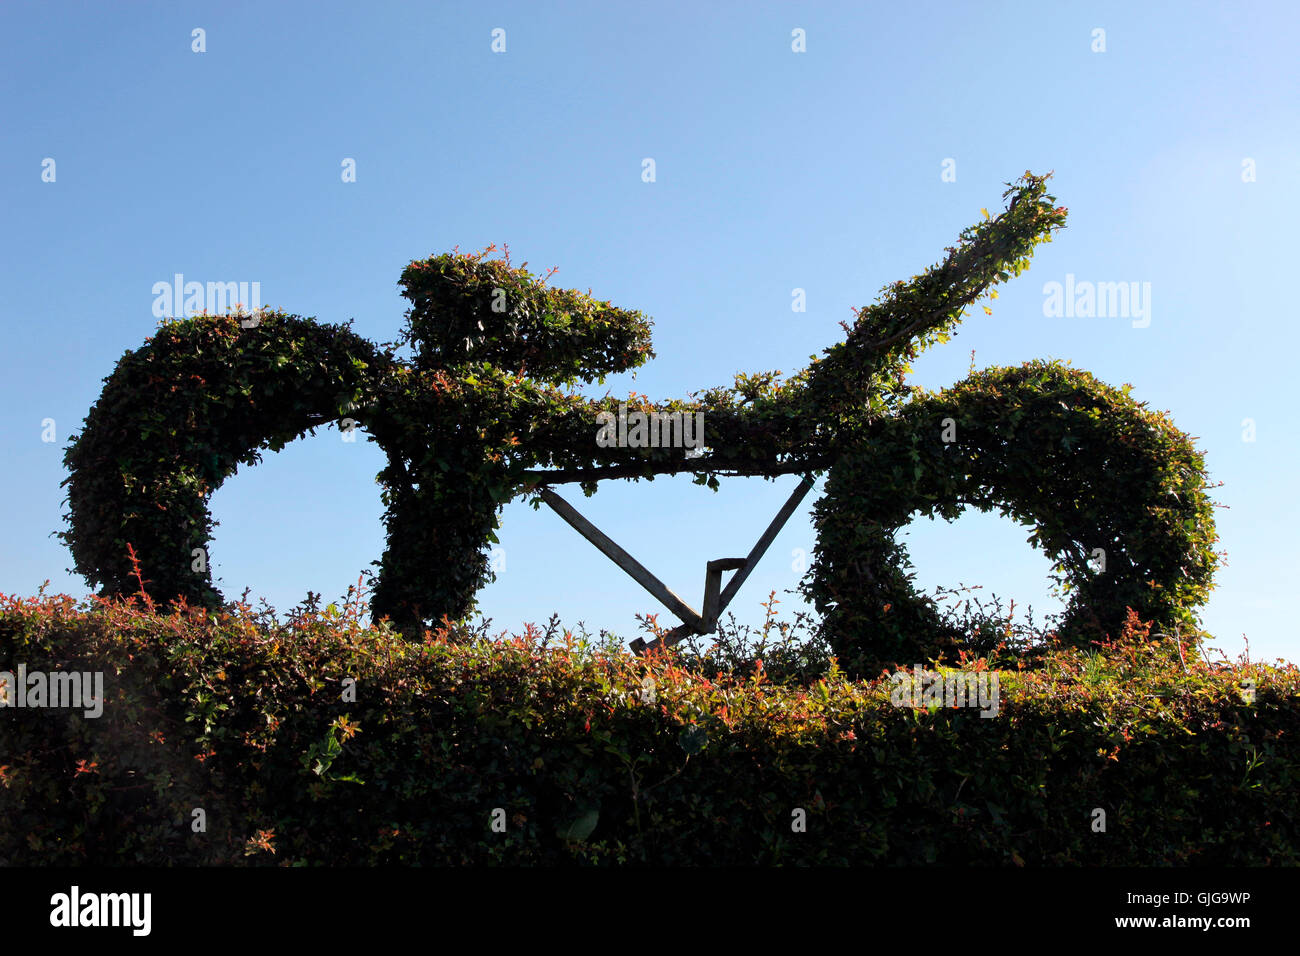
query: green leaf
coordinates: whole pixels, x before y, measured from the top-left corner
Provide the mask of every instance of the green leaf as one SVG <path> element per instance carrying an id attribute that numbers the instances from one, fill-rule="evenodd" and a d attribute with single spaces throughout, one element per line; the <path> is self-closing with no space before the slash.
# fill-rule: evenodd
<path id="1" fill-rule="evenodd" d="M 691 725 L 683 730 L 679 736 L 679 744 L 688 756 L 693 756 L 703 751 L 707 747 L 708 738 L 705 730 L 697 725 Z"/>
<path id="2" fill-rule="evenodd" d="M 560 838 L 570 842 L 582 842 L 588 839 L 597 826 L 599 815 L 598 809 L 591 809 L 584 812 L 566 825 L 557 828 L 557 834 Z"/>

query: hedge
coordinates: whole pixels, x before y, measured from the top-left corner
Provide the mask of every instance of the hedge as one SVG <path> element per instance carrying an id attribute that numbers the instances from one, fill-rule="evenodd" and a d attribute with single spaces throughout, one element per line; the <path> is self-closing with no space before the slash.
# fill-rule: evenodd
<path id="1" fill-rule="evenodd" d="M 822 865 L 943 863 L 1013 865 L 1300 864 L 1296 667 L 1211 664 L 1129 616 L 1121 639 L 1093 649 L 1049 647 L 1036 666 L 1002 668 L 998 716 L 961 709 L 895 707 L 889 679 L 848 680 L 833 666 L 818 677 L 778 684 L 759 663 L 731 674 L 696 666 L 679 652 L 639 659 L 551 627 L 500 639 L 444 627 L 413 643 L 390 628 L 363 626 L 358 607 L 303 605 L 283 623 L 239 604 L 220 609 L 139 606 L 135 601 L 0 597 L 0 671 L 103 671 L 106 702 L 98 720 L 67 710 L 0 709 L 0 863 L 247 865 L 499 864 Z M 983 657 L 961 665 L 974 671 L 991 666 Z"/>
<path id="2" fill-rule="evenodd" d="M 1064 227 L 1067 212 L 1047 191 L 1047 177 L 1027 173 L 1003 192 L 1007 209 L 963 230 L 944 258 L 909 280 L 893 282 L 845 328 L 845 337 L 783 382 L 778 371 L 735 375 L 734 385 L 655 405 L 645 396 L 588 398 L 574 387 L 642 366 L 652 355 L 649 317 L 575 290 L 555 289 L 504 254 L 453 252 L 410 262 L 398 281 L 409 308 L 396 342 L 375 345 L 349 329 L 278 312 L 176 319 L 121 358 L 66 452 L 69 527 L 61 533 L 80 574 L 106 598 L 144 590 L 157 602 L 179 597 L 215 609 L 225 600 L 211 579 L 212 493 L 245 466 L 324 424 L 363 429 L 388 458 L 378 476 L 387 538 L 371 594 L 371 611 L 417 641 L 426 627 L 467 618 L 493 573 L 488 559 L 505 504 L 522 495 L 539 506 L 538 488 L 575 481 L 590 495 L 599 481 L 688 472 L 715 491 L 722 476 L 830 473 L 816 510 L 817 543 L 803 588 L 825 620 L 823 631 L 854 676 L 954 648 L 954 640 L 906 581 L 907 556 L 892 537 L 914 512 L 954 516 L 963 504 L 1000 509 L 1029 524 L 1075 597 L 1061 636 L 1078 644 L 1119 633 L 1127 606 L 1164 628 L 1195 626 L 1218 559 L 1202 456 L 1171 421 L 1085 373 L 1042 362 L 982 372 L 934 397 L 906 383 L 912 362 L 923 349 L 949 340 L 975 301 L 1026 269 L 1035 249 Z M 636 412 L 684 414 L 701 423 L 704 452 L 697 458 L 685 447 L 625 447 L 598 440 L 599 423 L 625 406 Z M 1100 574 L 1086 567 L 1092 553 L 1109 560 Z"/>

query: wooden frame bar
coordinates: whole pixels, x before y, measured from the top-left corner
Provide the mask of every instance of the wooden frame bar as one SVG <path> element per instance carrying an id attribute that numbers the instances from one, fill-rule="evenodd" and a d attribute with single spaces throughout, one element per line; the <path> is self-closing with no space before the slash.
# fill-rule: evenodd
<path id="1" fill-rule="evenodd" d="M 701 615 L 688 605 L 626 551 L 586 519 L 562 498 L 546 487 L 539 490 L 542 499 L 566 521 L 670 610 L 683 621 L 697 626 L 703 623 Z"/>
<path id="2" fill-rule="evenodd" d="M 800 484 L 793 492 L 747 557 L 743 566 L 731 580 L 721 594 L 719 612 L 730 602 L 787 521 L 815 483 L 811 476 L 805 476 Z"/>
<path id="3" fill-rule="evenodd" d="M 681 620 L 682 624 L 648 644 L 640 637 L 631 643 L 630 648 L 639 656 L 654 647 L 674 645 L 692 634 L 707 634 L 717 630 L 717 619 L 736 594 L 789 518 L 815 483 L 812 475 L 806 475 L 790 496 L 746 557 L 713 560 L 707 563 L 703 613 L 696 612 L 626 551 L 585 518 L 563 499 L 545 486 L 538 490 L 542 500 Z M 725 588 L 721 587 L 722 573 L 733 570 L 737 572 Z"/>

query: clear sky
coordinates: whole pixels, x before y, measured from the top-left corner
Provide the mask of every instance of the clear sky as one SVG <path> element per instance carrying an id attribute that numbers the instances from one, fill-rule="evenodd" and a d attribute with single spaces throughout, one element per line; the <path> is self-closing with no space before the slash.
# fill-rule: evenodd
<path id="1" fill-rule="evenodd" d="M 884 284 L 922 271 L 1024 171 L 1056 171 L 1051 190 L 1071 211 L 1068 227 L 1002 292 L 991 318 L 977 308 L 955 339 L 920 358 L 913 381 L 938 388 L 979 367 L 1062 357 L 1165 411 L 1206 450 L 1227 561 L 1203 620 L 1227 654 L 1296 659 L 1297 495 L 1295 223 L 1300 216 L 1300 10 L 1294 3 L 381 3 L 5 3 L 0 5 L 1 376 L 0 591 L 87 593 L 60 541 L 64 450 L 118 359 L 155 330 L 153 284 L 172 280 L 260 282 L 262 304 L 354 327 L 377 342 L 393 338 L 405 312 L 395 281 L 411 258 L 504 242 L 535 271 L 560 267 L 552 281 L 653 316 L 658 357 L 636 375 L 611 378 L 604 388 L 662 399 L 729 382 L 736 371 L 802 368 Z M 284 609 L 312 590 L 336 599 L 383 550 L 377 445 L 347 442 L 331 427 L 234 477 L 214 495 L 213 564 L 227 597 L 250 589 Z M 607 484 L 590 500 L 568 485 L 567 498 L 698 608 L 706 560 L 744 555 L 798 481 L 726 480 L 717 494 L 680 479 Z M 481 596 L 496 630 L 550 617 L 635 637 L 635 612 L 667 612 L 554 514 L 515 503 L 503 516 L 504 573 Z M 972 514 L 953 523 L 917 521 L 907 536 L 920 587 L 968 583 L 1050 612 L 1049 562 L 1010 519 Z M 809 496 L 732 605 L 741 620 L 759 622 L 766 593 L 794 588 L 812 538 Z M 1149 316 L 1045 316 L 1046 284 L 1068 279 L 1149 287 Z M 805 289 L 807 311 L 792 312 L 792 290 Z M 644 159 L 655 160 L 655 182 L 642 181 Z"/>

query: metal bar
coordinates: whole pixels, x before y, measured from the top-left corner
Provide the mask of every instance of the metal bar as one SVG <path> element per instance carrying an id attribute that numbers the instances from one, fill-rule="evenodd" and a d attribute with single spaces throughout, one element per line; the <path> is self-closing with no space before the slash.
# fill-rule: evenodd
<path id="1" fill-rule="evenodd" d="M 637 638 L 629 644 L 629 648 L 638 656 L 642 656 L 647 650 L 661 646 L 672 646 L 694 633 L 690 625 L 682 624 L 648 644 L 643 638 Z"/>
<path id="2" fill-rule="evenodd" d="M 701 615 L 688 605 L 626 551 L 585 518 L 563 499 L 547 488 L 542 488 L 539 495 L 554 511 L 649 592 L 694 631 L 704 624 Z"/>
<path id="3" fill-rule="evenodd" d="M 788 499 L 749 554 L 743 567 L 738 570 L 721 594 L 717 614 L 721 614 L 747 578 L 786 522 L 815 483 L 811 476 L 806 476 Z"/>
<path id="4" fill-rule="evenodd" d="M 722 572 L 729 570 L 738 570 L 745 565 L 746 559 L 721 559 L 708 562 L 706 570 L 705 594 L 702 615 L 705 634 L 716 630 L 718 616 L 721 611 L 719 604 Z"/>
<path id="5" fill-rule="evenodd" d="M 703 623 L 709 630 L 697 633 L 709 633 L 716 629 L 716 620 L 747 578 L 781 529 L 815 482 L 811 476 L 805 476 L 761 537 L 720 596 L 715 610 L 709 605 L 709 581 L 716 564 L 719 577 L 726 565 L 735 565 L 740 559 L 725 559 L 709 563 L 706 579 L 706 619 Z M 639 657 L 648 650 L 661 646 L 672 646 L 685 638 L 692 631 L 684 625 L 647 644 L 643 639 L 638 639 L 629 646 Z"/>
<path id="6" fill-rule="evenodd" d="M 724 476 L 743 477 L 780 475 L 825 470 L 833 463 L 827 458 L 810 458 L 778 463 L 757 461 L 752 463 L 722 460 L 717 456 L 703 456 L 686 460 L 655 463 L 641 462 L 562 469 L 539 469 L 524 471 L 521 477 L 538 485 L 593 481 L 621 478 L 636 478 L 656 474 L 701 473 L 705 471 Z"/>

